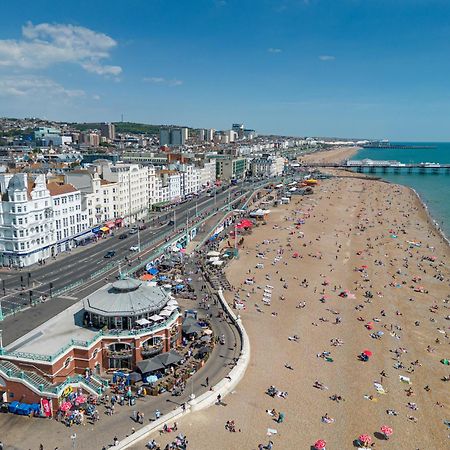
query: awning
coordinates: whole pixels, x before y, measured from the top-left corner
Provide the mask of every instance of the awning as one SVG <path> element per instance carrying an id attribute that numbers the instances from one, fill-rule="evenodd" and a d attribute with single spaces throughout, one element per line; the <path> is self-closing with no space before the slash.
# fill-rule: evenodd
<path id="1" fill-rule="evenodd" d="M 178 306 L 178 305 L 173 304 L 171 305 L 166 305 L 165 310 L 168 311 L 172 312 L 179 307 Z"/>
<path id="2" fill-rule="evenodd" d="M 164 320 L 165 318 L 159 315 L 156 314 L 154 315 L 149 318 L 150 320 L 155 322 L 158 321 Z"/>
<path id="3" fill-rule="evenodd" d="M 123 219 L 121 218 L 119 218 L 115 220 L 115 224 L 119 224 L 123 222 Z"/>
<path id="4" fill-rule="evenodd" d="M 96 227 L 91 230 L 93 234 L 94 233 L 99 233 L 100 231 L 100 227 Z"/>
<path id="5" fill-rule="evenodd" d="M 182 355 L 181 355 L 173 350 L 168 351 L 170 352 L 163 353 L 152 359 L 158 358 L 158 359 L 164 366 L 168 366 L 177 363 L 183 359 Z"/>
<path id="6" fill-rule="evenodd" d="M 153 275 L 157 275 L 159 272 L 159 270 L 153 267 L 147 270 L 149 274 Z"/>
<path id="7" fill-rule="evenodd" d="M 104 232 L 108 232 L 110 229 L 108 227 L 104 226 L 100 228 L 100 231 Z"/>
<path id="8" fill-rule="evenodd" d="M 81 236 L 78 236 L 73 239 L 77 242 L 82 242 L 86 240 L 94 238 L 97 235 L 91 231 Z"/>
<path id="9" fill-rule="evenodd" d="M 172 313 L 172 311 L 166 310 L 162 310 L 159 314 L 160 316 L 165 317 L 169 317 Z"/>
<path id="10" fill-rule="evenodd" d="M 155 358 L 148 359 L 138 362 L 137 365 L 138 369 L 143 373 L 147 373 L 152 372 L 159 370 L 164 369 L 164 365 L 159 360 L 156 356 Z"/>
<path id="11" fill-rule="evenodd" d="M 137 324 L 142 326 L 150 324 L 151 322 L 145 318 L 142 318 L 136 321 Z"/>
<path id="12" fill-rule="evenodd" d="M 172 306 L 170 305 L 177 306 L 178 306 L 178 302 L 176 300 L 172 299 L 168 301 L 167 305 Z"/>
<path id="13" fill-rule="evenodd" d="M 115 221 L 109 221 L 105 223 L 105 227 L 114 228 L 116 225 Z"/>

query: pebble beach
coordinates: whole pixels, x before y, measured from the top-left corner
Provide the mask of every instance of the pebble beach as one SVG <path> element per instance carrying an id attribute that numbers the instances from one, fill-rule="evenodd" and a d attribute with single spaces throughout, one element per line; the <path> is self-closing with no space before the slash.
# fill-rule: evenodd
<path id="1" fill-rule="evenodd" d="M 449 358 L 450 298 L 450 250 L 445 240 L 434 228 L 425 210 L 414 192 L 405 187 L 355 176 L 346 172 L 336 173 L 337 177 L 321 181 L 311 196 L 293 196 L 290 204 L 272 208 L 266 223 L 255 227 L 251 234 L 245 236 L 238 258 L 227 266 L 225 273 L 234 290 L 225 294 L 230 304 L 237 298 L 245 303 L 245 310 L 239 311 L 251 343 L 251 362 L 243 379 L 222 404 L 188 415 L 177 426 L 189 439 L 190 447 L 197 450 L 259 449 L 273 441 L 273 449 L 311 449 L 317 440 L 324 439 L 327 450 L 357 449 L 360 434 L 371 435 L 372 448 L 412 450 L 445 449 L 450 445 L 450 419 L 449 386 L 450 367 L 443 362 Z M 332 161 L 348 158 L 355 149 L 310 154 L 305 158 L 316 161 Z M 389 440 L 380 432 L 382 425 L 393 429 Z M 231 433 L 224 427 L 228 420 L 234 420 L 236 431 Z M 167 435 L 156 439 L 164 446 L 172 437 Z M 270 396 L 265 392 L 272 386 L 276 395 Z M 281 411 L 283 422 L 275 421 Z"/>

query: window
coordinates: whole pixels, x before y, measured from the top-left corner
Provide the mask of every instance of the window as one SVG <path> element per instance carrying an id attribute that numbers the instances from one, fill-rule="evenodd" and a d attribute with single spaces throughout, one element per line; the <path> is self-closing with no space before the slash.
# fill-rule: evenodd
<path id="1" fill-rule="evenodd" d="M 64 363 L 63 367 L 66 368 L 68 368 L 70 364 L 72 361 L 72 357 L 68 357 L 64 362 Z"/>
<path id="2" fill-rule="evenodd" d="M 20 248 L 21 250 L 25 250 L 25 243 L 20 243 Z"/>
<path id="3" fill-rule="evenodd" d="M 18 224 L 21 225 L 23 224 L 23 219 L 21 218 L 18 219 Z"/>
<path id="4" fill-rule="evenodd" d="M 17 212 L 20 212 L 18 213 L 22 212 L 22 207 L 20 206 L 17 207 Z"/>

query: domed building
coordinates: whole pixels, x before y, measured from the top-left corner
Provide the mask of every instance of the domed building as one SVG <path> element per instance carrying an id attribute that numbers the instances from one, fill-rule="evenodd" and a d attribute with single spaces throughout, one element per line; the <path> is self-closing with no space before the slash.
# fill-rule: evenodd
<path id="1" fill-rule="evenodd" d="M 110 283 L 53 317 L 5 347 L 0 346 L 0 385 L 8 398 L 26 399 L 30 402 L 38 403 L 44 398 L 51 402 L 53 408 L 57 408 L 69 391 L 81 389 L 90 394 L 98 394 L 103 392 L 105 375 L 118 369 L 132 371 L 141 361 L 169 351 L 181 345 L 182 335 L 182 318 L 177 301 L 162 288 L 134 279 L 124 279 Z"/>
<path id="2" fill-rule="evenodd" d="M 115 329 L 124 330 L 131 330 L 146 323 L 145 321 L 155 322 L 152 318 L 160 313 L 163 309 L 170 310 L 176 309 L 167 304 L 173 299 L 161 286 L 153 286 L 135 279 L 123 279 L 108 285 L 100 289 L 85 299 L 84 300 L 84 309 L 91 325 L 97 328 Z"/>

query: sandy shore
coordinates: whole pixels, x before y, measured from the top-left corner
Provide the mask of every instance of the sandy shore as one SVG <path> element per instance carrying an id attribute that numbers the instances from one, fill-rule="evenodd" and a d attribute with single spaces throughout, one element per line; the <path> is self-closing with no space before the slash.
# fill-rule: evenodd
<path id="1" fill-rule="evenodd" d="M 272 209 L 269 221 L 247 236 L 239 258 L 227 267 L 226 273 L 236 292 L 227 294 L 230 303 L 236 293 L 248 306 L 241 314 L 251 342 L 252 356 L 250 367 L 235 393 L 225 399 L 226 406 L 217 406 L 188 416 L 179 423 L 179 429 L 189 437 L 190 448 L 197 450 L 257 449 L 258 445 L 273 440 L 275 449 L 309 449 L 319 437 L 327 441 L 327 450 L 353 449 L 353 440 L 364 432 L 374 437 L 377 449 L 443 449 L 449 446 L 449 430 L 443 422 L 450 418 L 449 383 L 440 380 L 450 374 L 450 368 L 439 361 L 449 357 L 449 273 L 450 250 L 429 222 L 423 207 L 412 191 L 404 187 L 349 176 L 322 181 L 312 197 L 294 197 L 290 205 Z M 287 398 L 271 397 L 264 392 L 271 385 L 288 393 Z M 394 433 L 389 441 L 382 440 L 378 433 L 382 425 L 392 426 Z M 277 423 L 265 411 L 273 408 L 286 414 L 284 423 Z M 333 151 L 335 155 L 315 153 L 311 158 L 343 159 L 341 151 Z M 270 306 L 262 303 L 265 285 L 273 286 Z M 366 348 L 374 353 L 367 362 L 360 361 L 357 356 Z M 224 424 L 231 419 L 235 420 L 237 433 L 226 432 Z M 333 423 L 324 423 L 321 418 L 327 414 L 333 419 Z M 171 435 L 156 439 L 165 446 Z M 313 386 L 317 380 L 328 388 L 322 390 Z M 328 398 L 335 394 L 345 399 L 337 402 Z M 411 385 L 400 381 L 400 376 L 409 377 Z M 344 299 L 338 294 L 347 289 L 350 295 Z M 277 435 L 267 436 L 268 429 L 277 429 Z M 319 355 L 329 351 L 330 362 Z M 246 278 L 254 278 L 254 285 L 245 284 Z M 365 291 L 370 291 L 372 298 L 365 298 Z M 423 293 L 413 291 L 421 285 Z M 255 269 L 259 262 L 265 268 Z M 397 415 L 386 414 L 392 409 Z"/>

